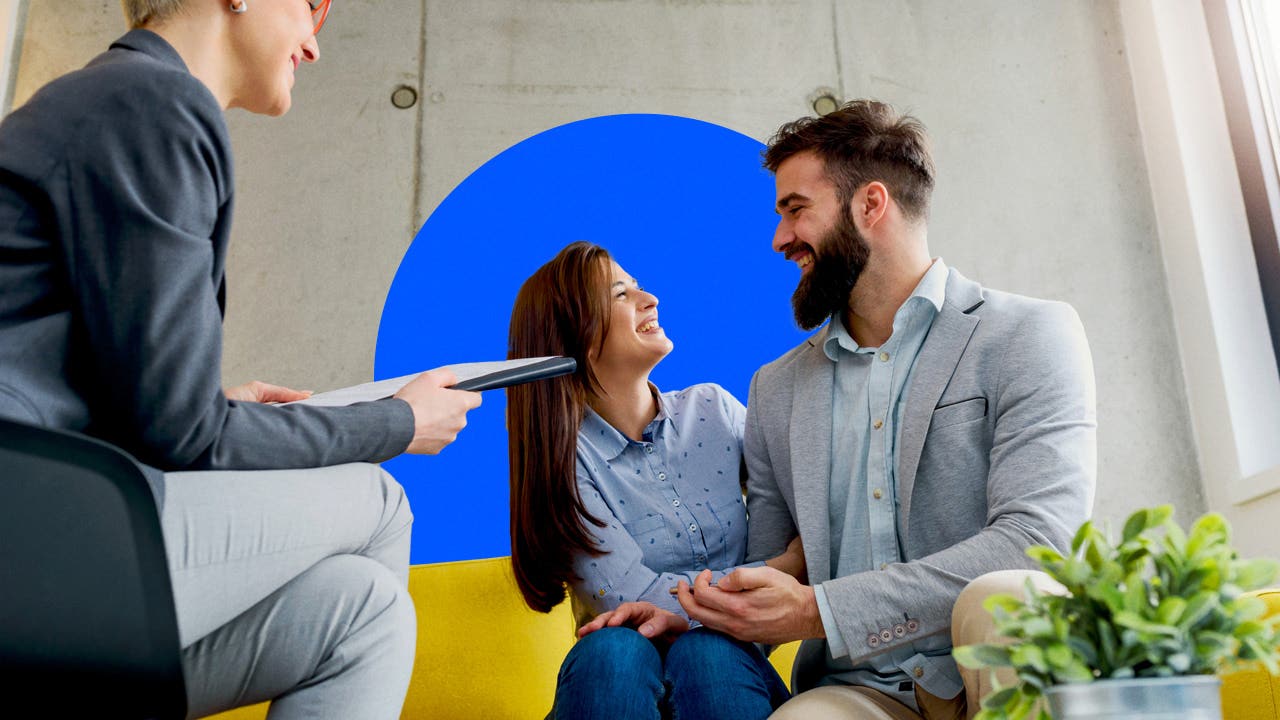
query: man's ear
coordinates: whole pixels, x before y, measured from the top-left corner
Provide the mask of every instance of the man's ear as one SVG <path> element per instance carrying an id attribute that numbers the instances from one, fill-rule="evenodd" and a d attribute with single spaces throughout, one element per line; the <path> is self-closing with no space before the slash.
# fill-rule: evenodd
<path id="1" fill-rule="evenodd" d="M 880 181 L 871 181 L 859 188 L 850 202 L 850 213 L 857 228 L 863 232 L 870 230 L 880 223 L 885 216 L 890 202 L 890 195 L 887 187 Z"/>

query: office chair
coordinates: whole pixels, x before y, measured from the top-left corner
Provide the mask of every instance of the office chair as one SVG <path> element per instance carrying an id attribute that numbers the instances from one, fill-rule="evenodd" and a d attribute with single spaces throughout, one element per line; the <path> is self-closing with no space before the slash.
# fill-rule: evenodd
<path id="1" fill-rule="evenodd" d="M 186 702 L 172 592 L 155 499 L 137 463 L 120 449 L 79 434 L 52 430 L 0 419 L 0 701 L 10 708 L 31 707 L 39 717 L 61 717 L 74 715 L 143 718 L 184 717 Z"/>

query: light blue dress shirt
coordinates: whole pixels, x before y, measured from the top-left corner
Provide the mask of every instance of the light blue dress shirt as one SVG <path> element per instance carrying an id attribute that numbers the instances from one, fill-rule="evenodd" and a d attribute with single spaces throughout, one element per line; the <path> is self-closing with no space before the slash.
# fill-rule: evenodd
<path id="1" fill-rule="evenodd" d="M 574 613 L 580 623 L 628 601 L 646 601 L 688 618 L 670 591 L 681 578 L 691 582 L 702 569 L 713 569 L 713 583 L 738 566 L 760 566 L 764 563 L 744 564 L 747 522 L 742 483 L 742 441 L 746 413 L 742 403 L 716 384 L 699 384 L 681 391 L 658 394 L 659 412 L 645 429 L 641 442 L 629 439 L 589 408 L 578 435 L 576 482 L 586 511 L 606 524 L 603 528 L 588 526 L 605 555 L 576 557 L 573 568 L 580 579 L 572 583 Z"/>
<path id="2" fill-rule="evenodd" d="M 941 258 L 935 260 L 909 297 L 895 313 L 891 337 L 879 347 L 862 347 L 851 337 L 838 317 L 833 316 L 823 350 L 833 364 L 833 382 L 830 492 L 831 578 L 879 570 L 902 560 L 897 501 L 896 478 L 901 416 L 915 362 L 933 321 L 943 304 L 948 270 Z M 950 651 L 950 637 L 933 636 L 875 656 L 857 667 L 850 662 L 848 645 L 839 630 L 821 584 L 814 590 L 831 654 L 828 660 L 828 683 L 865 685 L 886 693 L 912 708 L 916 708 L 912 682 L 940 698 L 952 698 L 963 688 Z"/>

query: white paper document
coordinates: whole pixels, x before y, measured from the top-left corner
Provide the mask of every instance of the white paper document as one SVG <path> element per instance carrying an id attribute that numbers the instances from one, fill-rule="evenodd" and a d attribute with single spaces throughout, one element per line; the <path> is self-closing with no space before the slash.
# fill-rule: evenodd
<path id="1" fill-rule="evenodd" d="M 304 400 L 284 404 L 295 404 L 319 406 L 344 406 L 359 402 L 372 401 L 391 397 L 421 372 L 408 375 L 366 383 L 316 394 Z M 446 369 L 454 371 L 460 385 L 469 380 L 515 371 L 520 368 L 559 359 L 553 356 L 500 361 L 462 363 L 444 366 L 435 369 Z M 572 372 L 573 364 L 570 359 L 567 364 L 560 363 L 551 375 Z"/>

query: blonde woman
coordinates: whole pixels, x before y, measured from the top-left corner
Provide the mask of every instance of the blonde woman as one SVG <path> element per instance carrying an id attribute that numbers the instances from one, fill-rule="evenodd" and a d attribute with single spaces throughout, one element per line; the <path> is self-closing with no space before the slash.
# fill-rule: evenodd
<path id="1" fill-rule="evenodd" d="M 202 716 L 242 704 L 273 700 L 272 717 L 397 718 L 411 673 L 416 621 L 406 587 L 411 514 L 401 487 L 374 464 L 402 452 L 436 453 L 453 439 L 480 396 L 448 389 L 453 376 L 428 372 L 391 399 L 340 408 L 273 405 L 307 393 L 257 382 L 225 390 L 220 387 L 224 271 L 235 196 L 231 152 L 223 111 L 235 107 L 275 117 L 289 110 L 295 73 L 320 57 L 316 34 L 329 12 L 329 0 L 123 0 L 131 30 L 84 68 L 51 82 L 0 124 L 0 386 L 0 417 L 83 432 L 114 443 L 144 463 L 157 498 L 171 571 L 190 716 Z M 279 188 L 283 201 L 302 202 L 295 188 Z"/>

